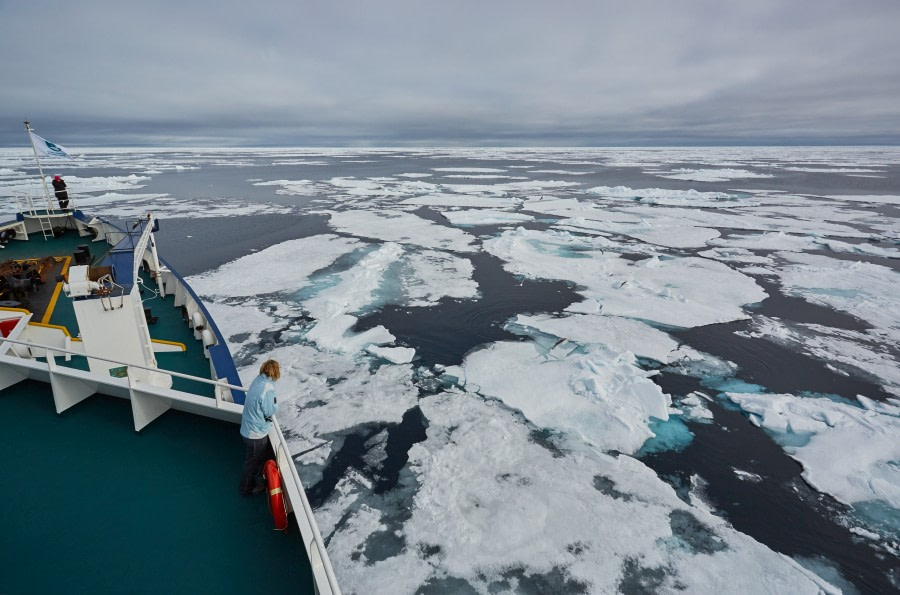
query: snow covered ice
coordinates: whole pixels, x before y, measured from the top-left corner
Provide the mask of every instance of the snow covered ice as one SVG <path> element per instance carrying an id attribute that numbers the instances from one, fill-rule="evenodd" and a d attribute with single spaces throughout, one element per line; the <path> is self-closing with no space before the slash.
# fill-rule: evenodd
<path id="1" fill-rule="evenodd" d="M 893 148 L 200 150 L 192 153 L 96 149 L 67 177 L 88 205 L 102 205 L 121 217 L 152 210 L 162 218 L 281 217 L 316 224 L 288 239 L 267 239 L 224 265 L 221 260 L 188 278 L 226 335 L 245 382 L 268 357 L 281 360 L 280 416 L 344 593 L 535 592 L 837 593 L 834 583 L 886 590 L 892 578 L 858 560 L 898 562 L 898 151 Z M 721 426 L 724 410 L 796 468 L 813 493 L 852 510 L 852 525 L 842 515 L 808 505 L 817 520 L 837 525 L 857 551 L 819 554 L 816 527 L 790 528 L 808 531 L 808 555 L 794 554 L 776 516 L 757 511 L 762 530 L 733 524 L 719 495 L 735 483 L 741 507 L 753 510 L 752 490 L 772 489 L 765 465 L 721 460 L 721 475 L 692 472 L 691 449 L 673 453 L 666 439 L 678 425 L 680 450 L 696 435 L 726 453 L 734 428 Z M 784 349 L 853 386 L 835 395 L 812 394 L 797 377 L 796 390 L 768 390 L 767 378 L 750 378 L 725 344 L 692 342 L 714 328 L 758 346 Z M 188 196 L 153 184 L 170 173 L 177 176 L 231 175 L 227 191 Z M 0 196 L 12 197 L 27 154 L 0 152 Z M 677 461 L 682 457 L 689 486 L 658 470 L 646 444 Z M 841 176 L 847 188 L 817 186 L 818 169 Z"/>

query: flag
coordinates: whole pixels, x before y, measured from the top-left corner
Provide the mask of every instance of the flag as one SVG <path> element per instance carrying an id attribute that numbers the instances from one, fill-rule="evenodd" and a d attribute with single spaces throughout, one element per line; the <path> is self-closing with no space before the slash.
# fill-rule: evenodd
<path id="1" fill-rule="evenodd" d="M 73 159 L 69 154 L 64 147 L 51 142 L 37 135 L 33 132 L 30 132 L 33 145 L 39 153 L 45 156 Z"/>

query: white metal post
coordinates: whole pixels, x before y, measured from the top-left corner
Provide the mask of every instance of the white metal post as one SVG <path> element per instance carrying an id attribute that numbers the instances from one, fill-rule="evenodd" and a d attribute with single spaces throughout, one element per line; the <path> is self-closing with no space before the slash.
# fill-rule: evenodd
<path id="1" fill-rule="evenodd" d="M 149 241 L 149 243 L 151 250 L 152 259 L 159 291 L 161 297 L 165 297 L 166 293 L 159 259 L 154 237 L 151 230 Z M 147 223 L 152 227 L 154 219 Z"/>

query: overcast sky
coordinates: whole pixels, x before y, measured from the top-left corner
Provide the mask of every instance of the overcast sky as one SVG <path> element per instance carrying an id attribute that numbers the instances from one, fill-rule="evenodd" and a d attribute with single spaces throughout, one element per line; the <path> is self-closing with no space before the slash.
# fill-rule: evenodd
<path id="1" fill-rule="evenodd" d="M 900 144 L 900 0 L 773 0 L 597 1 L 340 0 L 78 1 L 0 0 L 0 147 L 25 144 L 22 122 L 27 116 L 39 134 L 68 147 L 96 145 L 294 145 L 299 146 L 504 145 L 839 144 Z"/>

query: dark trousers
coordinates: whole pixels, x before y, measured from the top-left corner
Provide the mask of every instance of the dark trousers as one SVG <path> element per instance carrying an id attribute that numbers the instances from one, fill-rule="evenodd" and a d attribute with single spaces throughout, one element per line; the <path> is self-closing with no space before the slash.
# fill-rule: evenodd
<path id="1" fill-rule="evenodd" d="M 240 483 L 240 491 L 244 494 L 250 493 L 255 487 L 263 485 L 262 470 L 268 455 L 268 438 L 253 439 L 242 437 L 246 446 L 245 456 Z"/>
<path id="2" fill-rule="evenodd" d="M 55 194 L 59 204 L 60 209 L 65 209 L 68 207 L 69 201 L 67 192 L 63 191 L 61 192 L 56 192 Z"/>

